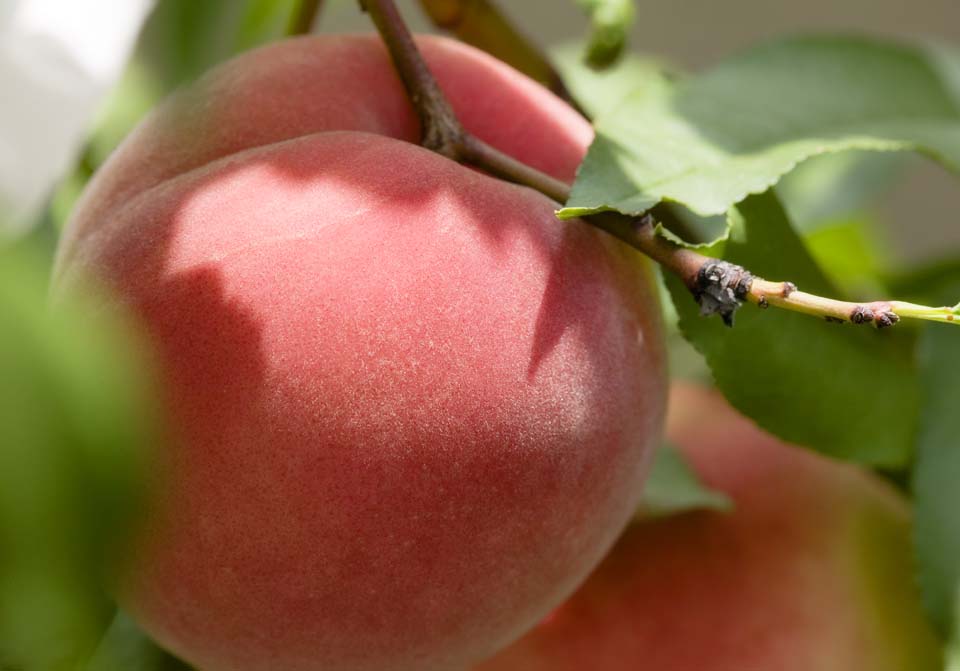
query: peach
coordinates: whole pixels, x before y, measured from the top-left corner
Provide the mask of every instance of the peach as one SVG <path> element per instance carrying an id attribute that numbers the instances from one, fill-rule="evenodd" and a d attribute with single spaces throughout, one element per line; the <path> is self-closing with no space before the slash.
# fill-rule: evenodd
<path id="1" fill-rule="evenodd" d="M 505 183 L 418 147 L 418 125 L 384 49 L 373 35 L 295 39 L 250 52 L 216 69 L 160 107 L 119 149 L 92 182 L 63 238 L 56 276 L 61 287 L 88 272 L 105 279 L 140 316 L 157 346 L 170 416 L 169 476 L 119 589 L 121 602 L 154 638 L 204 671 L 392 671 L 466 668 L 522 634 L 571 592 L 599 561 L 633 513 L 666 403 L 659 311 L 646 266 L 635 253 L 580 222 L 561 223 L 552 215 L 556 204 L 529 189 Z M 493 145 L 561 179 L 571 179 L 592 135 L 588 125 L 552 94 L 486 55 L 448 40 L 424 38 L 419 44 L 465 126 Z"/>
<path id="2" fill-rule="evenodd" d="M 682 385 L 672 391 L 666 430 L 708 484 L 729 494 L 736 506 L 732 513 L 702 511 L 633 524 L 578 592 L 520 641 L 478 667 L 475 671 L 635 671 L 639 669 L 674 671 L 701 669 L 712 671 L 936 671 L 940 668 L 937 640 L 925 621 L 911 576 L 908 509 L 898 493 L 869 473 L 781 443 L 735 413 L 716 392 Z"/>

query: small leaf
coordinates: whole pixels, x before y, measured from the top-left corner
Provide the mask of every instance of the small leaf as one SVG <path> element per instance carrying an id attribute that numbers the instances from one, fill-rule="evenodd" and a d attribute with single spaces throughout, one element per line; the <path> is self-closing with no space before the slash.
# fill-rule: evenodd
<path id="1" fill-rule="evenodd" d="M 619 58 L 624 49 L 635 15 L 634 0 L 577 0 L 578 5 L 591 17 L 591 31 L 586 49 L 586 62 L 594 68 L 604 68 L 609 66 Z"/>
<path id="2" fill-rule="evenodd" d="M 662 517 L 692 510 L 705 509 L 728 511 L 732 509 L 733 503 L 724 493 L 707 488 L 698 478 L 679 450 L 671 445 L 665 444 L 656 452 L 651 472 L 645 487 L 638 514 L 638 518 Z"/>
<path id="3" fill-rule="evenodd" d="M 118 612 L 89 663 L 81 671 L 189 671 L 190 667 L 163 650 L 144 633 L 139 628 L 125 613 Z"/>
<path id="4" fill-rule="evenodd" d="M 596 124 L 597 136 L 580 171 L 570 200 L 560 214 L 566 218 L 611 209 L 636 216 L 663 200 L 679 202 L 700 215 L 722 214 L 749 195 L 764 192 L 801 161 L 823 153 L 857 149 L 874 151 L 917 150 L 934 158 L 953 170 L 960 170 L 960 87 L 955 76 L 960 59 L 954 51 L 902 45 L 867 39 L 818 37 L 791 39 L 756 48 L 698 76 L 687 79 L 665 94 L 638 90 Z"/>
<path id="5" fill-rule="evenodd" d="M 869 464 L 895 467 L 904 465 L 911 456 L 918 401 L 917 381 L 913 361 L 913 338 L 910 331 L 884 331 L 826 324 L 801 314 L 771 309 L 744 308 L 737 313 L 735 329 L 727 330 L 719 320 L 701 318 L 687 288 L 674 277 L 667 279 L 683 335 L 704 355 L 718 385 L 731 404 L 764 428 L 789 442 L 806 446 L 828 455 Z M 750 197 L 731 212 L 731 230 L 727 240 L 706 251 L 772 279 L 791 279 L 803 290 L 823 295 L 836 294 L 791 228 L 773 192 Z"/>

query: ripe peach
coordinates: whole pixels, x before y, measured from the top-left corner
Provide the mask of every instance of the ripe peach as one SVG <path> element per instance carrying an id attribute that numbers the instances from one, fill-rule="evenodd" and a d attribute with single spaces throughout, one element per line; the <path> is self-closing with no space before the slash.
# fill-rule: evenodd
<path id="1" fill-rule="evenodd" d="M 581 223 L 560 223 L 553 215 L 555 204 L 529 189 L 507 184 L 420 148 L 415 117 L 382 46 L 372 35 L 298 39 L 256 50 L 221 66 L 161 107 L 128 140 L 97 176 L 67 230 L 58 260 L 57 282 L 69 285 L 77 273 L 92 272 L 108 281 L 141 316 L 159 348 L 171 418 L 170 473 L 144 541 L 121 584 L 121 601 L 152 636 L 204 671 L 426 670 L 466 668 L 521 634 L 572 591 L 606 552 L 634 510 L 666 401 L 659 314 L 646 267 L 634 253 Z M 489 143 L 562 179 L 571 179 L 590 138 L 590 129 L 573 111 L 537 85 L 482 53 L 443 39 L 422 39 L 425 55 L 466 126 Z"/>
<path id="2" fill-rule="evenodd" d="M 884 483 L 868 473 L 781 443 L 736 414 L 717 393 L 700 388 L 682 387 L 673 389 L 666 433 L 683 450 L 706 483 L 731 495 L 736 509 L 731 513 L 701 511 L 633 524 L 579 591 L 526 636 L 475 671 L 634 671 L 638 669 L 734 671 L 934 671 L 939 670 L 937 641 L 924 620 L 911 574 L 907 508 L 901 498 Z"/>

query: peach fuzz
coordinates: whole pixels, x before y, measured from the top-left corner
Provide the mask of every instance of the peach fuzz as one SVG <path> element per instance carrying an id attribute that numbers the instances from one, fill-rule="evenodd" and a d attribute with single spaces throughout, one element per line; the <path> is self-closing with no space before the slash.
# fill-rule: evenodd
<path id="1" fill-rule="evenodd" d="M 121 602 L 154 638 L 204 671 L 424 671 L 466 668 L 522 634 L 575 588 L 607 550 L 632 514 L 659 430 L 665 401 L 664 356 L 657 303 L 646 265 L 635 253 L 580 222 L 558 222 L 551 201 L 526 188 L 508 184 L 419 148 L 417 122 L 382 46 L 372 35 L 295 39 L 250 52 L 216 69 L 160 107 L 124 144 L 96 177 L 65 234 L 55 279 L 63 287 L 89 272 L 106 281 L 140 316 L 157 346 L 170 414 L 169 477 L 160 484 L 156 510 L 121 582 Z M 467 127 L 488 142 L 562 179 L 570 180 L 591 136 L 589 126 L 553 95 L 488 56 L 445 39 L 421 39 L 425 56 Z"/>
<path id="2" fill-rule="evenodd" d="M 666 434 L 681 449 L 707 484 L 730 495 L 736 508 L 730 513 L 700 511 L 633 524 L 585 584 L 531 633 L 474 671 L 611 671 L 708 669 L 712 671 L 937 671 L 940 667 L 938 644 L 923 616 L 912 570 L 907 505 L 893 489 L 870 473 L 781 443 L 735 413 L 716 392 L 691 386 L 673 388 Z"/>

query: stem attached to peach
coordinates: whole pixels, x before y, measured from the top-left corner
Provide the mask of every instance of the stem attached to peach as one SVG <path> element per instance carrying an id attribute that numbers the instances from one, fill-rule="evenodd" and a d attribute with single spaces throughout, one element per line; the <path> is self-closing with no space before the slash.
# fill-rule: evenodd
<path id="1" fill-rule="evenodd" d="M 890 327 L 905 318 L 960 324 L 960 307 L 930 307 L 897 301 L 852 302 L 833 299 L 799 291 L 791 281 L 771 282 L 758 277 L 738 266 L 706 256 L 671 241 L 658 234 L 653 216 L 649 212 L 639 217 L 608 213 L 584 217 L 584 221 L 612 235 L 651 258 L 683 281 L 699 304 L 703 315 L 719 314 L 726 324 L 732 326 L 734 312 L 747 300 L 763 309 L 770 306 L 819 317 L 831 322 L 873 325 L 878 328 Z M 359 0 L 364 10 L 368 12 L 389 51 L 394 64 L 421 122 L 423 146 L 454 160 L 481 168 L 503 179 L 532 188 L 562 204 L 569 199 L 571 186 L 509 156 L 472 135 L 463 128 L 420 53 L 411 34 L 393 0 Z"/>

